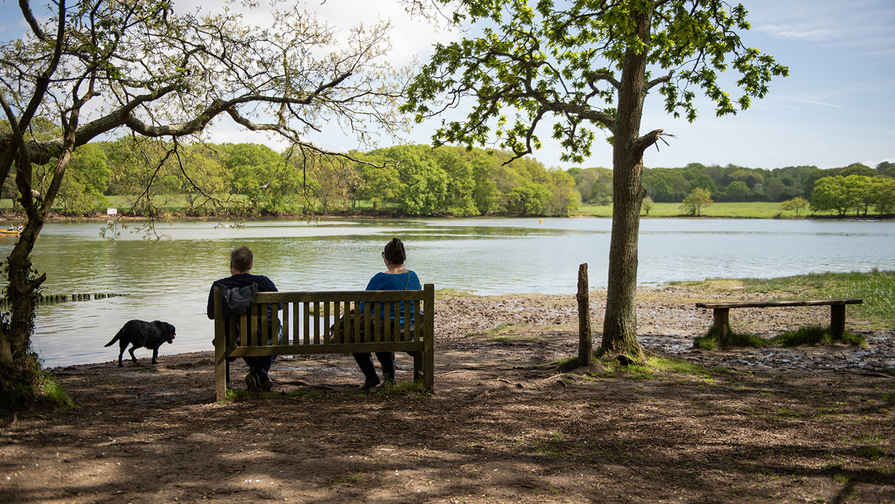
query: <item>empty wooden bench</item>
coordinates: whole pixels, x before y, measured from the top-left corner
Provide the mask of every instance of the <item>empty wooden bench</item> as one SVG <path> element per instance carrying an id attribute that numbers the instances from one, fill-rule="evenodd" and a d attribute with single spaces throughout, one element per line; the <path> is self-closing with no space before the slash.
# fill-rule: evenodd
<path id="1" fill-rule="evenodd" d="M 220 293 L 216 287 L 214 296 L 215 388 L 217 400 L 225 400 L 229 379 L 229 361 L 237 357 L 378 352 L 408 352 L 414 356 L 414 380 L 422 382 L 425 389 L 431 392 L 434 388 L 434 284 L 426 284 L 422 290 L 283 292 L 258 292 L 247 313 L 231 316 L 225 321 Z M 332 337 L 329 328 L 348 313 L 348 322 L 358 331 L 363 327 L 364 341 L 351 342 L 349 338 Z M 399 315 L 391 322 L 389 312 L 392 306 L 398 306 L 402 303 L 414 303 L 415 313 L 423 313 L 401 329 Z M 269 309 L 273 309 L 274 321 L 272 328 L 267 322 Z M 370 317 L 360 317 L 362 302 Z M 384 324 L 371 323 L 377 318 L 386 320 Z M 277 333 L 282 329 L 282 342 L 278 342 Z M 237 332 L 240 344 L 236 344 Z"/>
<path id="2" fill-rule="evenodd" d="M 746 302 L 695 303 L 698 308 L 713 309 L 713 327 L 717 335 L 723 340 L 729 332 L 729 309 L 734 308 L 760 308 L 807 306 L 829 305 L 831 309 L 831 333 L 834 338 L 840 338 L 844 335 L 845 321 L 845 306 L 849 304 L 862 304 L 862 299 L 828 299 L 825 300 L 768 301 Z"/>

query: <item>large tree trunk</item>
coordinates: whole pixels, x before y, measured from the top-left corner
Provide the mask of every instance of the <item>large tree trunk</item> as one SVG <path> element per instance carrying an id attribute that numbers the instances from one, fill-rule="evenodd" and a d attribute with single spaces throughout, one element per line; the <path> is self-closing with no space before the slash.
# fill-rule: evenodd
<path id="1" fill-rule="evenodd" d="M 615 165 L 615 172 L 613 218 L 609 259 L 607 298 L 603 329 L 603 336 L 600 351 L 601 355 L 626 354 L 639 359 L 643 359 L 643 350 L 636 336 L 636 299 L 638 256 L 639 221 L 640 204 L 643 192 L 640 186 L 641 163 L 628 161 L 623 166 Z"/>
<path id="2" fill-rule="evenodd" d="M 7 258 L 6 266 L 8 281 L 6 299 L 9 304 L 9 317 L 0 326 L 0 407 L 14 409 L 22 405 L 29 404 L 35 400 L 39 391 L 37 380 L 39 367 L 36 361 L 37 357 L 31 350 L 31 336 L 33 328 L 38 289 L 46 278 L 45 274 L 38 276 L 32 268 L 31 253 L 44 222 L 44 216 L 41 212 L 31 211 L 28 215 L 28 219 L 14 247 Z"/>
<path id="3" fill-rule="evenodd" d="M 19 200 L 26 215 L 26 223 L 7 259 L 5 272 L 8 279 L 6 294 L 9 305 L 8 317 L 0 326 L 0 407 L 14 409 L 33 403 L 40 393 L 38 380 L 40 369 L 37 357 L 31 350 L 31 335 L 33 331 L 39 286 L 47 279 L 45 274 L 38 275 L 32 268 L 31 255 L 37 238 L 45 222 L 48 210 L 52 205 L 71 157 L 75 136 L 70 132 L 65 135 L 65 148 L 60 152 L 52 179 L 41 201 L 36 200 L 31 185 L 33 177 L 32 163 L 28 155 L 20 148 L 16 166 L 16 184 L 19 195 Z M 73 112 L 75 119 L 72 124 L 76 125 L 77 112 Z M 24 145 L 23 139 L 19 137 L 19 145 Z"/>
<path id="4" fill-rule="evenodd" d="M 612 354 L 627 354 L 641 361 L 645 356 L 636 334 L 636 302 L 640 210 L 645 191 L 641 185 L 643 145 L 639 133 L 644 101 L 647 90 L 645 81 L 646 59 L 646 49 L 639 53 L 629 46 L 625 59 L 619 91 L 619 103 L 613 141 L 613 215 L 609 261 L 607 300 L 600 353 L 603 357 Z M 634 13 L 639 37 L 643 40 L 648 40 L 652 12 Z"/>

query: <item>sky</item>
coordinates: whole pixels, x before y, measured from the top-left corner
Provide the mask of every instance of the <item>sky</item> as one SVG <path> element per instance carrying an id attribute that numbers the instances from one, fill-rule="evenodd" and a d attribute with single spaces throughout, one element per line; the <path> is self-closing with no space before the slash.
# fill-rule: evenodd
<path id="1" fill-rule="evenodd" d="M 708 99 L 697 100 L 699 117 L 692 123 L 665 114 L 659 94 L 647 97 L 641 132 L 659 128 L 676 137 L 645 152 L 644 162 L 647 167 L 681 167 L 693 162 L 769 169 L 800 165 L 834 168 L 860 162 L 872 167 L 883 161 L 895 162 L 895 29 L 895 0 L 743 0 L 752 29 L 741 34 L 745 44 L 771 55 L 790 69 L 790 77 L 773 79 L 768 95 L 737 115 L 717 118 Z M 308 3 L 306 8 L 335 26 L 346 27 L 378 19 L 392 19 L 393 64 L 409 63 L 414 56 L 425 63 L 435 42 L 455 40 L 459 34 L 436 30 L 423 21 L 410 19 L 395 0 L 327 0 Z M 546 130 L 539 134 L 544 144 L 533 156 L 550 168 L 569 168 L 576 165 L 560 161 L 561 150 Z M 0 38 L 4 41 L 20 36 L 21 24 L 9 21 L 20 19 L 16 2 L 4 0 L 1 5 Z M 212 141 L 270 143 L 264 135 L 253 136 L 223 123 L 210 132 Z M 611 148 L 598 138 L 591 157 L 581 167 L 611 167 Z M 357 148 L 353 140 L 329 131 L 318 140 L 322 146 L 337 150 Z M 428 143 L 438 119 L 417 126 L 408 139 L 418 143 Z M 213 11 L 221 0 L 175 1 L 179 11 L 191 11 L 200 4 L 205 11 Z M 263 23 L 263 12 L 249 17 Z M 391 140 L 383 139 L 380 144 L 387 147 Z"/>

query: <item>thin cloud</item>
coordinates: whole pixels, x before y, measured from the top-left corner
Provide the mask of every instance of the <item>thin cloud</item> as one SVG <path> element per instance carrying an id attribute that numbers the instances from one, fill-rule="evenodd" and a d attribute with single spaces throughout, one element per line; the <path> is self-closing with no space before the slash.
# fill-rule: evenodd
<path id="1" fill-rule="evenodd" d="M 798 102 L 805 103 L 822 106 L 836 108 L 843 108 L 842 106 L 825 102 L 818 101 L 792 97 L 780 96 L 779 95 L 774 97 L 785 100 Z"/>
<path id="2" fill-rule="evenodd" d="M 834 28 L 816 28 L 802 27 L 790 25 L 768 25 L 760 27 L 758 30 L 780 38 L 810 42 L 827 42 L 840 39 L 844 36 L 843 30 Z"/>

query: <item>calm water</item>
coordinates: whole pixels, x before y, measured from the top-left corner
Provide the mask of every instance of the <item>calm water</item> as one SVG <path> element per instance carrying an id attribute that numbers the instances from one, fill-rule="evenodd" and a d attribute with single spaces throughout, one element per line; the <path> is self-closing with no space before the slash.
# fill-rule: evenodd
<path id="1" fill-rule="evenodd" d="M 291 221 L 251 222 L 242 227 L 222 227 L 209 222 L 160 225 L 158 229 L 171 237 L 154 244 L 126 231 L 117 242 L 108 242 L 99 236 L 100 224 L 49 224 L 43 230 L 34 255 L 35 266 L 48 274 L 44 294 L 109 293 L 129 295 L 87 302 L 68 302 L 39 309 L 34 343 L 47 367 L 110 361 L 117 357 L 117 347 L 103 347 L 128 319 L 165 320 L 177 326 L 176 342 L 160 348 L 160 355 L 211 349 L 212 322 L 204 315 L 210 282 L 228 275 L 229 250 L 243 244 L 255 251 L 255 273 L 270 276 L 281 290 L 334 290 L 363 289 L 370 276 L 383 268 L 379 251 L 394 235 L 404 239 L 408 253 L 407 267 L 416 271 L 423 282 L 484 295 L 514 293 L 576 293 L 578 264 L 589 263 L 591 288 L 606 287 L 611 220 L 605 219 L 533 219 L 355 220 L 315 223 Z M 873 268 L 895 270 L 895 222 L 860 222 L 760 220 L 647 219 L 641 222 L 639 284 L 647 285 L 676 280 L 700 280 L 708 278 L 771 277 L 826 271 L 867 271 Z M 12 238 L 0 238 L 0 252 L 5 257 L 12 245 Z M 142 348 L 136 356 L 146 358 L 152 353 Z"/>

